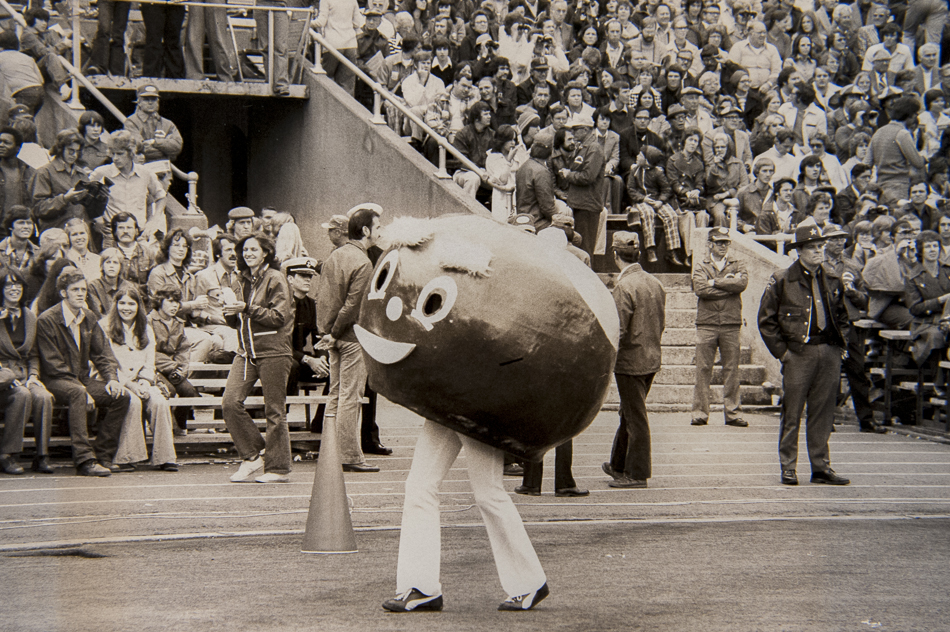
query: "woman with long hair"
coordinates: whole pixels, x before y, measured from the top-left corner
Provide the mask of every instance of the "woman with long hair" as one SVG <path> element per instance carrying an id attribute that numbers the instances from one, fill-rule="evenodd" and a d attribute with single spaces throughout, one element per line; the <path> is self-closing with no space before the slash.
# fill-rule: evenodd
<path id="1" fill-rule="evenodd" d="M 203 314 L 209 305 L 207 296 L 197 296 L 197 280 L 188 270 L 193 246 L 191 237 L 181 228 L 170 231 L 164 238 L 157 259 L 160 264 L 150 271 L 147 286 L 149 295 L 153 296 L 158 289 L 167 285 L 173 285 L 182 292 L 182 301 L 180 309 L 180 316 L 186 323 L 185 331 L 187 340 L 191 346 L 192 361 L 198 363 L 206 361 L 212 353 L 224 349 L 224 342 L 221 337 L 198 328 L 197 325 L 207 324 L 207 316 Z"/>
<path id="2" fill-rule="evenodd" d="M 814 12 L 810 11 L 806 11 L 802 13 L 798 26 L 797 33 L 809 37 L 812 43 L 812 56 L 817 58 L 825 52 L 825 47 L 824 40 L 826 39 L 818 29 L 818 21 Z M 795 47 L 793 43 L 793 51 Z"/>
<path id="3" fill-rule="evenodd" d="M 795 35 L 792 45 L 792 54 L 784 61 L 784 67 L 794 67 L 800 75 L 803 82 L 807 83 L 812 81 L 817 65 L 813 49 L 813 42 L 810 36 L 802 34 Z"/>
<path id="4" fill-rule="evenodd" d="M 80 156 L 80 164 L 89 169 L 93 170 L 102 165 L 112 161 L 111 154 L 108 142 L 108 135 L 104 129 L 104 119 L 99 113 L 92 111 L 86 111 L 80 116 L 77 128 L 78 133 L 82 139 L 83 144 Z"/>
<path id="5" fill-rule="evenodd" d="M 118 366 L 118 381 L 130 393 L 130 403 L 120 436 L 118 449 L 113 462 L 119 472 L 135 470 L 133 463 L 144 461 L 148 456 L 143 431 L 143 410 L 146 416 L 153 439 L 151 464 L 165 471 L 178 471 L 170 409 L 167 398 L 171 394 L 160 389 L 155 370 L 156 345 L 154 333 L 148 323 L 146 312 L 140 293 L 135 287 L 129 286 L 117 292 L 111 310 L 98 322 L 109 341 Z"/>
<path id="6" fill-rule="evenodd" d="M 941 239 L 939 234 L 930 230 L 920 232 L 916 240 L 917 257 L 921 264 L 919 271 L 909 278 L 905 279 L 905 301 L 914 319 L 911 326 L 913 358 L 918 365 L 922 365 L 934 350 L 946 348 L 947 344 L 947 323 L 941 323 L 946 304 L 950 299 L 950 266 L 940 263 Z"/>
<path id="7" fill-rule="evenodd" d="M 231 477 L 231 482 L 256 482 L 269 483 L 288 482 L 291 468 L 290 439 L 286 416 L 286 389 L 292 361 L 291 336 L 294 324 L 291 294 L 285 275 L 275 268 L 275 248 L 272 241 L 261 234 L 254 234 L 241 240 L 237 246 L 239 279 L 234 285 L 238 300 L 223 307 L 224 318 L 239 331 L 239 353 L 234 359 L 223 397 L 223 413 L 226 424 L 239 454 L 244 461 L 236 474 Z M 266 439 L 262 435 L 245 409 L 244 402 L 259 377 L 262 386 L 266 420 Z"/>
<path id="8" fill-rule="evenodd" d="M 514 205 L 515 183 L 515 169 L 513 163 L 514 154 L 517 146 L 517 131 L 513 126 L 505 125 L 499 128 L 495 135 L 493 143 L 486 156 L 485 168 L 489 184 L 493 187 L 491 211 L 493 218 L 502 223 L 507 223 L 513 211 Z"/>
<path id="9" fill-rule="evenodd" d="M 62 256 L 56 259 L 47 260 L 45 264 L 41 264 L 38 259 L 37 263 L 46 267 L 46 277 L 30 307 L 34 314 L 38 316 L 63 300 L 56 288 L 56 283 L 58 278 L 63 271 L 68 268 L 75 268 L 75 264 L 64 256 Z"/>
<path id="10" fill-rule="evenodd" d="M 855 53 L 851 50 L 847 34 L 837 30 L 829 35 L 827 39 L 827 50 L 826 54 L 835 57 L 838 65 L 836 71 L 832 77 L 835 84 L 843 86 L 848 85 L 856 81 L 856 76 L 861 70 L 861 64 Z"/>
<path id="11" fill-rule="evenodd" d="M 807 208 L 812 195 L 822 183 L 822 176 L 824 169 L 821 158 L 813 154 L 809 154 L 803 158 L 799 164 L 799 175 L 796 187 L 793 192 L 793 202 L 796 208 L 803 211 Z"/>
<path id="12" fill-rule="evenodd" d="M 26 282 L 17 270 L 3 267 L 0 271 L 0 291 L 2 295 L 0 306 L 0 365 L 3 371 L 9 371 L 5 378 L 11 380 L 4 413 L 5 427 L 0 436 L 0 470 L 8 474 L 24 474 L 24 469 L 15 463 L 15 456 L 21 452 L 24 426 L 28 417 L 32 418 L 36 453 L 32 465 L 32 471 L 47 474 L 53 473 L 48 459 L 53 397 L 39 380 L 40 365 L 36 338 L 37 328 L 35 315 L 25 307 Z"/>
<path id="13" fill-rule="evenodd" d="M 117 248 L 108 248 L 100 254 L 101 272 L 100 277 L 88 282 L 87 304 L 99 319 L 110 312 L 115 300 L 116 295 L 129 287 L 133 287 L 132 283 L 125 279 L 123 274 L 125 259 L 123 253 Z"/>

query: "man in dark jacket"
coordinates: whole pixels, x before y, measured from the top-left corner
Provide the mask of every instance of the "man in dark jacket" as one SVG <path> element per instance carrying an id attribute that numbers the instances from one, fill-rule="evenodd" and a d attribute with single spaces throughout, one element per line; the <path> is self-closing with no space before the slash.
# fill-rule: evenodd
<path id="1" fill-rule="evenodd" d="M 603 470 L 614 479 L 607 485 L 619 488 L 646 488 L 651 474 L 651 457 L 650 434 L 645 401 L 655 376 L 661 367 L 661 338 L 665 325 L 665 291 L 658 280 L 643 270 L 638 263 L 640 253 L 639 238 L 636 233 L 618 231 L 611 237 L 615 264 L 621 269 L 613 293 L 620 319 L 620 343 L 615 368 L 615 375 L 621 402 L 621 414 L 620 425 L 615 436 L 610 461 L 603 464 Z"/>
<path id="2" fill-rule="evenodd" d="M 354 211 L 349 220 L 348 229 L 349 241 L 332 252 L 323 266 L 318 290 L 317 309 L 318 328 L 324 334 L 318 345 L 319 350 L 329 350 L 330 366 L 330 388 L 325 415 L 325 419 L 336 419 L 336 430 L 344 471 L 365 472 L 379 472 L 379 467 L 367 463 L 361 449 L 360 416 L 360 405 L 367 377 L 361 349 L 352 326 L 358 321 L 361 301 L 371 277 L 372 266 L 366 251 L 376 243 L 379 229 L 379 213 L 368 205 Z"/>
<path id="3" fill-rule="evenodd" d="M 546 163 L 551 154 L 551 146 L 545 138 L 535 140 L 530 149 L 530 158 L 516 171 L 516 189 L 518 193 L 518 212 L 528 214 L 532 217 L 536 231 L 542 230 L 551 225 L 552 218 L 556 212 L 555 201 L 555 186 L 553 177 Z"/>
<path id="4" fill-rule="evenodd" d="M 799 251 L 799 258 L 786 269 L 773 274 L 761 298 L 758 319 L 759 333 L 771 354 L 782 362 L 784 394 L 781 417 L 779 447 L 782 485 L 798 485 L 796 468 L 801 418 L 807 403 L 806 435 L 813 483 L 847 485 L 850 481 L 831 470 L 828 442 L 832 430 L 842 357 L 850 328 L 841 281 L 825 274 L 821 266 L 825 239 L 820 228 L 813 223 L 804 223 L 795 229 L 795 241 L 789 245 Z"/>
<path id="5" fill-rule="evenodd" d="M 582 238 L 581 248 L 593 257 L 597 237 L 597 231 L 600 214 L 604 207 L 606 179 L 604 171 L 605 159 L 602 147 L 593 133 L 594 123 L 590 116 L 575 116 L 567 125 L 573 132 L 577 144 L 574 151 L 570 168 L 561 168 L 559 174 L 568 184 L 566 204 L 574 211 L 575 228 Z"/>
<path id="6" fill-rule="evenodd" d="M 283 265 L 293 297 L 295 319 L 292 335 L 293 360 L 287 386 L 287 395 L 297 395 L 299 381 L 325 381 L 329 374 L 329 367 L 325 355 L 316 353 L 315 347 L 320 338 L 317 326 L 316 303 L 309 295 L 313 278 L 317 273 L 317 261 L 309 257 L 297 257 L 286 261 Z M 309 343 L 314 349 L 314 353 L 308 354 L 303 351 Z"/>
<path id="7" fill-rule="evenodd" d="M 121 427 L 129 406 L 130 396 L 117 380 L 118 366 L 108 341 L 92 312 L 86 308 L 87 285 L 83 274 L 77 270 L 66 269 L 57 279 L 56 286 L 64 301 L 42 313 L 37 322 L 37 342 L 39 346 L 43 383 L 59 402 L 67 404 L 73 455 L 78 474 L 82 476 L 109 476 L 116 467 L 112 463 L 118 448 Z M 90 442 L 87 425 L 87 412 L 93 404 L 103 414 L 99 421 L 95 445 Z M 90 362 L 96 367 L 102 379 L 95 379 L 90 376 Z"/>
<path id="8" fill-rule="evenodd" d="M 718 227 L 710 229 L 708 236 L 709 255 L 692 271 L 693 292 L 699 297 L 697 307 L 696 381 L 693 400 L 691 424 L 697 426 L 707 425 L 709 416 L 709 389 L 716 349 L 720 350 L 723 372 L 725 425 L 747 427 L 748 423 L 739 417 L 740 393 L 739 373 L 741 313 L 741 294 L 748 286 L 748 276 L 744 262 L 727 255 L 731 241 L 728 228 Z"/>

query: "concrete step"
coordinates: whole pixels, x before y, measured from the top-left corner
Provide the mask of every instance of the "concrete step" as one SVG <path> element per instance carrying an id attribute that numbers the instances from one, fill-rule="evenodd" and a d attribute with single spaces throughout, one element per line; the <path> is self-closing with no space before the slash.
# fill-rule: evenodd
<path id="1" fill-rule="evenodd" d="M 685 406 L 688 411 L 693 398 L 694 385 L 655 385 L 651 390 L 647 400 L 647 404 L 676 404 Z M 740 403 L 746 405 L 772 406 L 772 398 L 760 386 L 752 385 L 741 385 L 740 390 Z M 723 404 L 722 385 L 711 385 L 710 404 Z M 619 394 L 613 384 L 607 396 L 606 403 L 614 404 L 619 403 Z"/>
<path id="2" fill-rule="evenodd" d="M 696 311 L 695 307 L 691 309 L 675 309 L 667 306 L 665 313 L 665 324 L 666 328 L 695 328 L 696 315 Z"/>
<path id="3" fill-rule="evenodd" d="M 668 345 L 673 346 L 695 346 L 697 339 L 695 327 L 683 328 L 677 328 L 667 326 L 662 335 L 661 344 L 664 348 Z"/>
<path id="4" fill-rule="evenodd" d="M 670 365 L 665 363 L 654 379 L 654 388 L 660 385 L 695 385 L 696 366 L 684 365 Z M 739 369 L 740 377 L 740 383 L 744 385 L 753 385 L 760 386 L 766 379 L 766 371 L 764 366 L 756 365 L 740 365 Z M 712 384 L 722 384 L 722 370 L 721 366 L 715 366 L 712 373 Z"/>
<path id="5" fill-rule="evenodd" d="M 667 292 L 665 307 L 667 311 L 675 309 L 688 309 L 695 312 L 699 298 L 691 291 Z"/>
<path id="6" fill-rule="evenodd" d="M 662 348 L 662 361 L 663 365 L 694 365 L 695 361 L 695 346 L 670 346 L 664 345 Z M 742 347 L 740 350 L 740 365 L 747 365 L 752 364 L 752 356 L 751 347 Z M 718 364 L 720 361 L 718 351 L 715 362 Z"/>
<path id="7" fill-rule="evenodd" d="M 691 275 L 684 273 L 661 273 L 653 275 L 660 281 L 667 293 L 678 291 L 687 291 L 692 292 L 691 279 Z"/>

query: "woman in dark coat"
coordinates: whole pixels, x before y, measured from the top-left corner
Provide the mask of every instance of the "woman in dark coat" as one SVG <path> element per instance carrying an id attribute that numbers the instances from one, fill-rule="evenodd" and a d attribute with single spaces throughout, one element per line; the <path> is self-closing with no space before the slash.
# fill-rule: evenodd
<path id="1" fill-rule="evenodd" d="M 917 274 L 905 280 L 905 302 L 914 318 L 911 329 L 913 343 L 912 354 L 917 365 L 923 364 L 934 350 L 942 349 L 947 346 L 947 327 L 945 323 L 941 325 L 947 302 L 950 298 L 950 266 L 940 264 L 939 259 L 941 247 L 940 235 L 930 230 L 921 232 L 916 241 L 918 258 L 921 262 L 921 268 Z"/>

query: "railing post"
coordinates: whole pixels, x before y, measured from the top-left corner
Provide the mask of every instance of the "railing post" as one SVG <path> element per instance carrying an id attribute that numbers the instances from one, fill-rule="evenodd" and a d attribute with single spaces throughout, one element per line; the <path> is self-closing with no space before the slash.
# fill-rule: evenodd
<path id="1" fill-rule="evenodd" d="M 72 17 L 71 21 L 72 25 L 72 62 L 75 67 L 81 69 L 81 32 L 80 9 L 80 0 L 72 0 Z M 79 97 L 79 92 L 80 84 L 77 78 L 73 75 L 71 83 L 71 99 L 69 103 L 70 109 L 79 110 L 84 110 Z"/>
<path id="2" fill-rule="evenodd" d="M 268 70 L 267 74 L 269 91 L 273 93 L 275 85 L 274 70 L 275 63 L 274 58 L 275 53 L 274 48 L 274 32 L 273 11 L 268 9 L 267 14 L 268 18 L 267 22 L 268 28 Z"/>
<path id="3" fill-rule="evenodd" d="M 314 64 L 311 70 L 314 74 L 321 75 L 326 75 L 326 71 L 323 69 L 322 62 L 322 49 L 320 43 L 314 39 Z M 312 29 L 315 27 L 311 26 L 309 27 Z"/>
<path id="4" fill-rule="evenodd" d="M 382 114 L 382 98 L 379 92 L 374 91 L 374 96 L 373 115 L 370 120 L 371 123 L 378 125 L 386 125 L 386 121 Z"/>
<path id="5" fill-rule="evenodd" d="M 446 167 L 446 150 L 444 146 L 440 142 L 439 147 L 439 160 L 438 169 L 435 175 L 441 179 L 451 179 L 451 177 L 448 173 Z"/>
<path id="6" fill-rule="evenodd" d="M 732 232 L 738 232 L 738 209 L 739 203 L 738 199 L 732 198 L 729 198 L 722 201 L 726 207 L 726 212 L 729 218 L 729 230 Z"/>
<path id="7" fill-rule="evenodd" d="M 197 186 L 198 174 L 195 172 L 189 172 L 188 177 L 188 192 L 187 196 L 189 201 L 189 206 L 188 211 L 195 213 L 201 212 L 197 204 Z"/>

